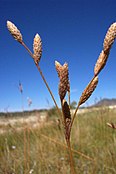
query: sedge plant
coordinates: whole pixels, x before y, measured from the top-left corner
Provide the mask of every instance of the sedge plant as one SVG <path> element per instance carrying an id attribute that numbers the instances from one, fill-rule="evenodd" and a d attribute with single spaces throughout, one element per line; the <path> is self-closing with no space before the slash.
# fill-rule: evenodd
<path id="1" fill-rule="evenodd" d="M 58 88 L 59 96 L 61 104 L 61 109 L 59 108 L 52 92 L 46 80 L 40 67 L 40 62 L 42 54 L 42 41 L 40 35 L 37 33 L 34 38 L 33 45 L 33 52 L 29 49 L 27 45 L 24 43 L 22 35 L 18 28 L 11 22 L 7 20 L 7 27 L 13 37 L 26 49 L 32 58 L 49 92 L 52 98 L 58 112 L 64 133 L 64 135 L 68 149 L 69 153 L 70 163 L 70 168 L 71 174 L 75 174 L 76 173 L 74 163 L 71 146 L 71 132 L 76 115 L 77 117 L 77 112 L 80 106 L 87 101 L 92 94 L 96 88 L 98 84 L 98 78 L 99 74 L 104 67 L 105 67 L 113 42 L 114 43 L 116 36 L 116 22 L 113 23 L 109 28 L 105 36 L 103 44 L 103 48 L 100 54 L 94 67 L 94 71 L 93 76 L 89 83 L 84 90 L 80 98 L 76 108 L 74 114 L 71 114 L 70 103 L 70 85 L 69 76 L 68 63 L 64 63 L 62 66 L 58 61 L 55 61 L 55 66 L 59 79 L 59 86 Z M 68 101 L 65 99 L 66 95 L 67 93 L 68 95 Z"/>

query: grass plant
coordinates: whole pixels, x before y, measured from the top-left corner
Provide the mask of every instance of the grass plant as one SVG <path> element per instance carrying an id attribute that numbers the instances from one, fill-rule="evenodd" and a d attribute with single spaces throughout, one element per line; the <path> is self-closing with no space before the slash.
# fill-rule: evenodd
<path id="1" fill-rule="evenodd" d="M 40 34 L 36 34 L 34 38 L 33 45 L 33 54 L 24 42 L 23 39 L 22 35 L 18 28 L 11 22 L 7 20 L 7 27 L 13 37 L 25 48 L 33 59 L 36 66 L 48 90 L 52 98 L 59 115 L 59 117 L 61 121 L 66 144 L 67 144 L 69 155 L 69 160 L 66 160 L 69 162 L 70 166 L 71 167 L 67 166 L 67 173 L 69 170 L 71 174 L 74 174 L 78 172 L 79 168 L 79 160 L 74 162 L 71 141 L 71 133 L 75 118 L 77 114 L 77 112 L 80 106 L 87 101 L 94 91 L 98 83 L 98 76 L 99 74 L 106 64 L 112 45 L 113 44 L 116 37 L 116 23 L 113 23 L 109 28 L 106 34 L 103 44 L 103 48 L 97 61 L 95 65 L 94 70 L 93 76 L 89 83 L 83 92 L 80 98 L 74 113 L 75 114 L 71 115 L 70 106 L 70 86 L 69 75 L 68 64 L 64 62 L 64 65 L 62 65 L 57 61 L 55 62 L 55 66 L 58 74 L 59 80 L 59 95 L 61 103 L 61 111 L 59 108 L 52 92 L 44 76 L 40 67 L 40 62 L 42 54 L 42 41 L 39 35 Z M 56 173 L 55 169 L 52 164 L 50 166 L 52 172 L 53 170 L 55 174 Z M 67 102 L 65 98 L 66 94 L 68 94 L 68 100 Z M 52 149 L 51 148 L 50 153 L 52 153 Z M 48 164 L 47 166 L 47 170 L 48 168 Z"/>

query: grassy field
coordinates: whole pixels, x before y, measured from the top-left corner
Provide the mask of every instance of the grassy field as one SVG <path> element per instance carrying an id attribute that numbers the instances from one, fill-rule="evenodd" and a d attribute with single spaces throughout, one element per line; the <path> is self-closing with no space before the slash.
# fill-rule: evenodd
<path id="1" fill-rule="evenodd" d="M 0 134 L 0 174 L 63 174 L 70 174 L 69 158 L 68 153 L 63 134 L 60 124 L 58 124 L 56 114 L 46 121 L 38 124 L 34 127 L 30 124 L 24 122 L 19 124 L 16 121 L 16 124 L 10 124 L 5 127 L 5 131 Z M 90 112 L 79 114 L 74 123 L 72 133 L 72 138 L 71 140 L 72 144 L 72 148 L 74 159 L 74 163 L 77 174 L 116 174 L 116 129 L 112 129 L 106 125 L 107 122 L 111 122 L 116 123 L 116 110 L 112 110 L 101 108 L 101 109 Z M 0 126 L 1 131 L 5 126 Z M 7 121 L 7 118 L 4 118 L 4 122 Z M 53 113 L 49 111 L 49 115 Z"/>

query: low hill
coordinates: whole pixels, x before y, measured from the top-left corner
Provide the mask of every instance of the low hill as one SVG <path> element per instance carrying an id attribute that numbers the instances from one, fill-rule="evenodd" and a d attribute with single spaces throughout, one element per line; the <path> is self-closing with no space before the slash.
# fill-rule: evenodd
<path id="1" fill-rule="evenodd" d="M 103 99 L 102 99 L 98 102 L 96 104 L 92 105 L 92 107 L 96 107 L 107 106 L 112 106 L 116 105 L 116 99 L 115 98 L 109 99 L 105 98 Z"/>

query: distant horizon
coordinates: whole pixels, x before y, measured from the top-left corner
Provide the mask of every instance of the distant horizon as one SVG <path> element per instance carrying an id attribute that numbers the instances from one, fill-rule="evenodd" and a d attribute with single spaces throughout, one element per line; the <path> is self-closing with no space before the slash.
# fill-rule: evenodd
<path id="1" fill-rule="evenodd" d="M 21 113 L 25 112 L 29 112 L 38 111 L 47 110 L 51 109 L 55 107 L 55 105 L 52 106 L 48 108 L 49 107 L 43 108 L 33 108 L 29 107 L 31 108 L 27 108 L 25 109 L 24 107 L 24 110 L 19 109 L 21 110 L 9 110 L 11 109 L 4 111 L 6 110 L 0 111 L 0 113 L 20 113 L 21 111 Z M 95 105 L 104 100 L 111 100 L 109 101 L 114 100 L 116 100 L 116 98 L 102 98 L 96 101 L 90 105 L 87 103 L 86 103 L 79 107 L 79 109 L 90 107 L 94 106 Z M 60 105 L 59 108 L 61 109 Z"/>

